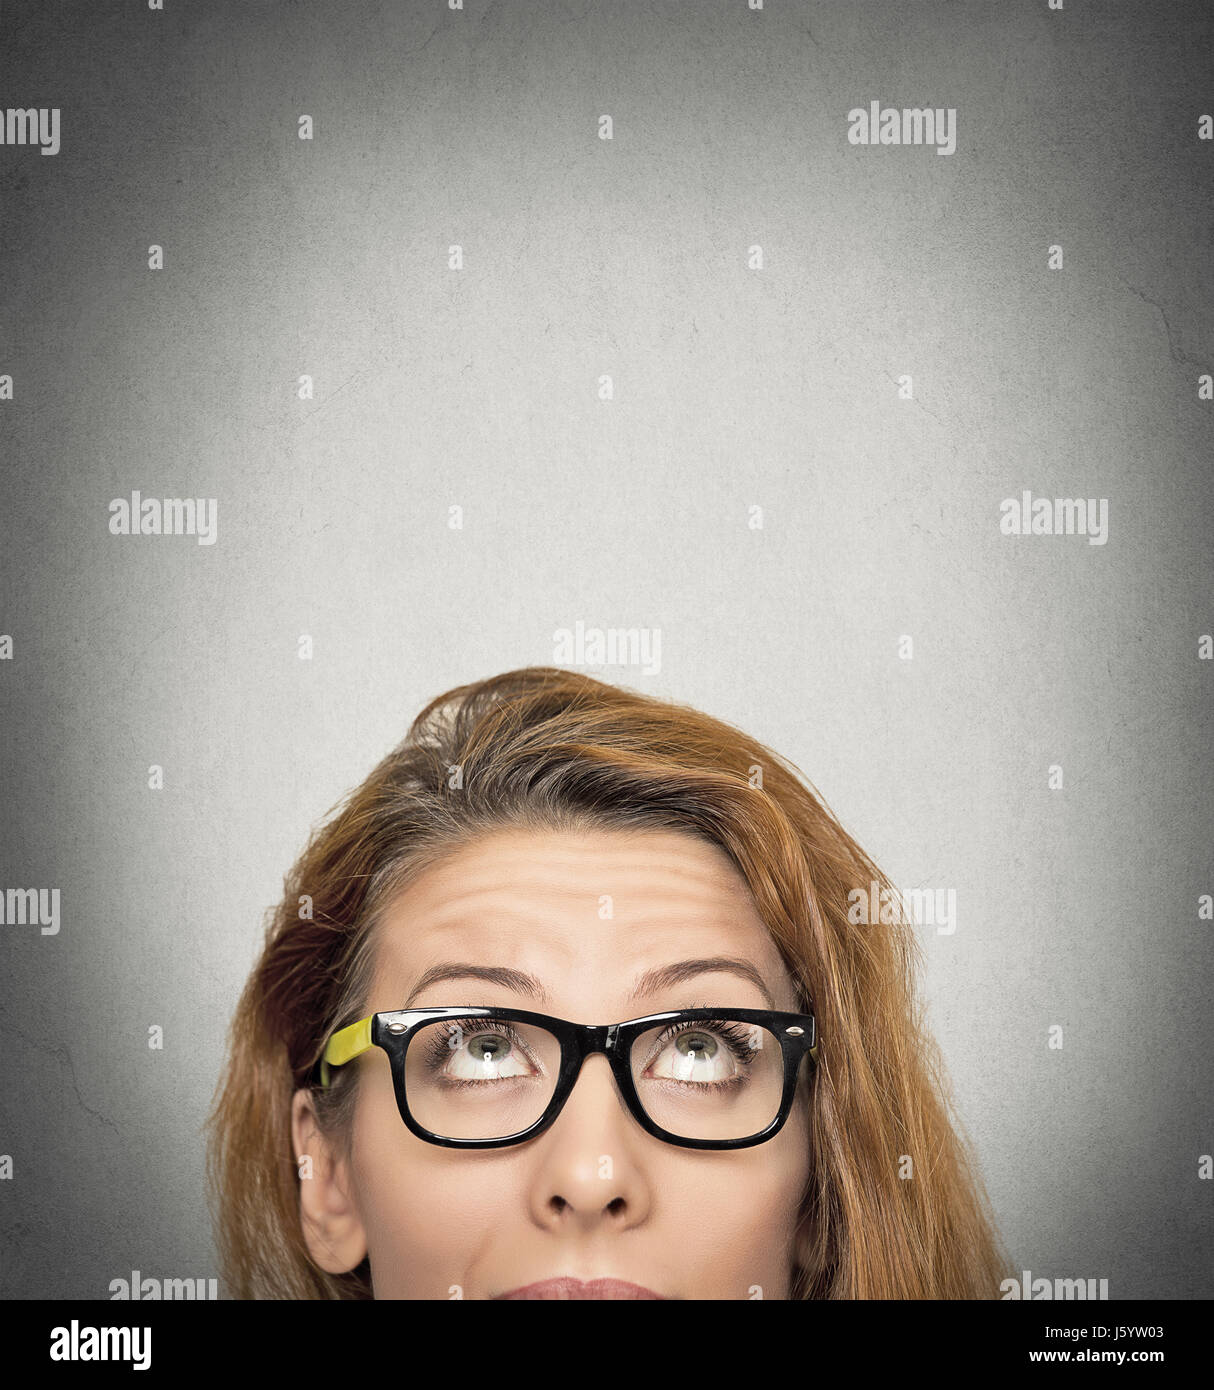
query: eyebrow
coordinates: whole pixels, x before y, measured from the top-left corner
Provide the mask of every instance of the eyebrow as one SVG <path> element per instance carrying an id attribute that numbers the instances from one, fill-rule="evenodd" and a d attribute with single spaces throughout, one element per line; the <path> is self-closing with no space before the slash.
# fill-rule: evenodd
<path id="1" fill-rule="evenodd" d="M 750 961 L 740 958 L 716 956 L 684 960 L 643 972 L 634 983 L 632 999 L 642 999 L 707 973 L 730 973 L 754 985 L 762 995 L 770 1009 L 775 1009 L 775 1002 L 763 977 Z M 548 1007 L 550 997 L 542 982 L 532 975 L 505 967 L 484 966 L 465 962 L 453 962 L 433 966 L 424 971 L 408 997 L 407 1009 L 420 993 L 435 984 L 452 979 L 475 979 L 528 996 Z"/>

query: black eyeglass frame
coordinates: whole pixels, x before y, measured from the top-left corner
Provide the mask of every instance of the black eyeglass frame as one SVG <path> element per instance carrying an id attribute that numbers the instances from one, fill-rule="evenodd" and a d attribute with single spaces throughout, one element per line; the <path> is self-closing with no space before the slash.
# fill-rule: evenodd
<path id="1" fill-rule="evenodd" d="M 389 1057 L 396 1100 L 403 1123 L 421 1140 L 446 1148 L 480 1149 L 513 1146 L 535 1137 L 554 1124 L 572 1091 L 585 1059 L 597 1053 L 606 1054 L 619 1091 L 632 1115 L 649 1135 L 681 1147 L 711 1150 L 738 1150 L 769 1141 L 785 1124 L 794 1104 L 801 1063 L 807 1055 L 816 1067 L 819 1042 L 814 1014 L 740 1008 L 707 1008 L 665 1011 L 609 1025 L 582 1025 L 541 1013 L 497 1006 L 436 1006 L 376 1013 L 368 1020 L 370 1043 L 381 1048 Z M 560 1068 L 552 1097 L 541 1116 L 524 1130 L 501 1138 L 457 1139 L 438 1135 L 420 1125 L 409 1110 L 405 1082 L 405 1058 L 410 1043 L 423 1026 L 445 1018 L 513 1021 L 541 1026 L 557 1037 L 561 1051 Z M 725 1019 L 761 1026 L 779 1038 L 785 1071 L 778 1114 L 763 1131 L 737 1139 L 693 1139 L 673 1134 L 655 1123 L 645 1110 L 634 1085 L 630 1057 L 635 1038 L 658 1025 L 676 1022 L 704 1022 Z"/>

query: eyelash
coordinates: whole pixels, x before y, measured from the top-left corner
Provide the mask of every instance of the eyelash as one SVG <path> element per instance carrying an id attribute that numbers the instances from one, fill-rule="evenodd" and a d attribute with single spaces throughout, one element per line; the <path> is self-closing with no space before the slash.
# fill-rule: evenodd
<path id="1" fill-rule="evenodd" d="M 671 1025 L 655 1040 L 650 1060 L 657 1056 L 669 1042 L 684 1032 L 691 1031 L 707 1031 L 722 1039 L 733 1054 L 736 1061 L 745 1066 L 753 1064 L 754 1052 L 747 1044 L 748 1033 L 737 1023 L 730 1024 L 724 1019 L 707 1019 L 703 1020 L 686 1020 Z"/>
<path id="2" fill-rule="evenodd" d="M 746 1069 L 753 1064 L 754 1052 L 747 1043 L 748 1034 L 739 1024 L 720 1019 L 684 1020 L 669 1025 L 655 1040 L 645 1066 L 649 1065 L 676 1037 L 687 1031 L 709 1031 L 724 1041 L 739 1065 Z M 522 1040 L 508 1021 L 491 1019 L 447 1020 L 447 1027 L 457 1027 L 475 1037 L 477 1032 L 462 1029 L 463 1024 L 480 1025 L 479 1031 L 490 1031 L 505 1038 L 529 1056 Z M 437 1028 L 432 1030 L 433 1038 L 424 1046 L 424 1058 L 428 1069 L 437 1071 L 453 1052 L 448 1043 L 448 1034 Z M 727 1081 L 711 1083 L 663 1080 L 670 1084 L 686 1085 L 701 1088 L 711 1085 L 725 1087 L 739 1084 L 745 1078 L 735 1077 Z M 453 1087 L 482 1086 L 484 1082 L 448 1077 L 445 1083 Z"/>
<path id="3" fill-rule="evenodd" d="M 522 1040 L 508 1021 L 489 1018 L 471 1018 L 467 1019 L 447 1019 L 444 1028 L 455 1028 L 472 1038 L 481 1032 L 492 1032 L 505 1038 L 529 1056 Z M 430 1029 L 433 1038 L 424 1046 L 424 1056 L 427 1069 L 434 1071 L 439 1070 L 445 1058 L 451 1057 L 455 1052 L 448 1044 L 449 1034 L 442 1027 Z M 485 1083 L 459 1078 L 447 1078 L 447 1084 L 453 1087 L 480 1086 Z"/>

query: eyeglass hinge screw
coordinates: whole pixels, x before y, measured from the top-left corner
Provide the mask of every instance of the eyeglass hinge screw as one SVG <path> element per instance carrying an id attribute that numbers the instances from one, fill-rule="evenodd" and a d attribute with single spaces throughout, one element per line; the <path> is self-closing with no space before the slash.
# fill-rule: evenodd
<path id="1" fill-rule="evenodd" d="M 786 1034 L 797 1036 L 802 1035 L 804 1031 L 800 1026 L 792 1026 L 786 1029 Z"/>
<path id="2" fill-rule="evenodd" d="M 400 1034 L 407 1031 L 407 1025 L 398 1021 L 387 1024 L 387 1028 L 390 1033 L 396 1034 Z"/>

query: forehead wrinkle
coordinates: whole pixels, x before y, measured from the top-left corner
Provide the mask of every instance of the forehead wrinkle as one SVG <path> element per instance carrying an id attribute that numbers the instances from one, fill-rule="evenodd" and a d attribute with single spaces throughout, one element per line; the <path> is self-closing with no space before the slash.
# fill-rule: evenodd
<path id="1" fill-rule="evenodd" d="M 761 973 L 747 960 L 718 956 L 689 958 L 649 969 L 636 976 L 629 1000 L 636 1000 L 694 982 L 701 986 L 704 975 L 727 974 L 734 979 L 744 979 L 760 992 L 768 1008 L 777 1008 L 776 1000 Z M 551 995 L 540 977 L 508 967 L 465 961 L 446 961 L 427 967 L 406 995 L 406 1006 L 411 1006 L 419 994 L 445 980 L 474 979 L 523 995 L 547 1009 L 551 1007 Z"/>
<path id="2" fill-rule="evenodd" d="M 774 948 L 745 883 L 729 873 L 726 862 L 688 863 L 683 854 L 663 846 L 656 863 L 640 864 L 627 857 L 633 847 L 599 839 L 574 845 L 558 837 L 537 849 L 535 839 L 477 846 L 475 852 L 439 863 L 407 890 L 389 912 L 389 953 L 380 962 L 404 983 L 423 974 L 421 963 L 414 964 L 420 945 L 432 967 L 462 961 L 507 971 L 529 965 L 534 976 L 563 977 L 571 989 L 618 974 L 619 997 L 636 997 L 648 981 L 671 989 L 692 981 L 678 971 L 679 960 L 694 957 L 752 957 L 761 967 L 762 988 L 771 996 L 768 966 L 779 966 Z M 573 883 L 562 871 L 568 861 L 583 865 L 586 846 L 601 862 Z M 599 917 L 600 886 L 615 887 L 612 918 Z M 630 981 L 622 973 L 639 959 L 660 962 Z M 521 882 L 502 881 L 503 860 L 526 871 Z M 558 873 L 549 875 L 536 857 L 555 849 Z M 566 900 L 584 910 L 566 913 Z M 603 865 L 602 859 L 626 861 Z"/>

